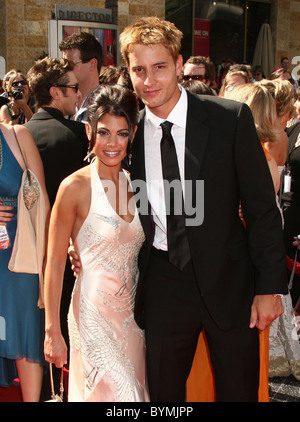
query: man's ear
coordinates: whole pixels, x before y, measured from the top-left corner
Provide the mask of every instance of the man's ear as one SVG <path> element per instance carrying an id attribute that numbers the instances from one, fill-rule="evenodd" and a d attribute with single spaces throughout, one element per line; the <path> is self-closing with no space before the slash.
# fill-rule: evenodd
<path id="1" fill-rule="evenodd" d="M 57 100 L 60 96 L 60 92 L 61 92 L 57 87 L 51 86 L 49 90 L 49 93 L 53 100 Z"/>
<path id="2" fill-rule="evenodd" d="M 176 72 L 177 76 L 180 76 L 182 72 L 183 64 L 183 58 L 181 54 L 179 54 L 175 64 L 176 66 Z"/>
<path id="3" fill-rule="evenodd" d="M 92 70 L 97 69 L 98 62 L 96 58 L 93 58 L 89 61 L 90 65 L 90 69 Z"/>

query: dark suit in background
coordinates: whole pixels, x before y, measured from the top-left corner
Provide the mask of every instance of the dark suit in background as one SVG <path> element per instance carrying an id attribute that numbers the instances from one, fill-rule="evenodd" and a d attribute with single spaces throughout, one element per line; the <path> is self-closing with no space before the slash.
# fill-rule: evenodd
<path id="1" fill-rule="evenodd" d="M 85 165 L 84 159 L 87 153 L 88 145 L 84 124 L 66 119 L 58 109 L 50 107 L 46 107 L 40 109 L 29 122 L 25 124 L 31 133 L 39 150 L 43 162 L 45 175 L 46 186 L 49 197 L 51 207 L 53 206 L 58 188 L 62 180 Z"/>

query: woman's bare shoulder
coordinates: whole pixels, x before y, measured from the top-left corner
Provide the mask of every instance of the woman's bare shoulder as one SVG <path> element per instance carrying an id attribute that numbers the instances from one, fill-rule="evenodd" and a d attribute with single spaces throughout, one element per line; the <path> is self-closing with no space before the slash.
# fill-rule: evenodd
<path id="1" fill-rule="evenodd" d="M 85 166 L 68 176 L 62 181 L 58 190 L 66 192 L 67 191 L 71 193 L 77 193 L 75 194 L 79 196 L 83 193 L 85 188 L 90 185 L 90 166 Z"/>

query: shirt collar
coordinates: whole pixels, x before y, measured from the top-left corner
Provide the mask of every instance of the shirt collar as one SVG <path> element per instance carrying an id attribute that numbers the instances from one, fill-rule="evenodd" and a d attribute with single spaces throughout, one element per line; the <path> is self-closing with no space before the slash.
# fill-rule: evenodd
<path id="1" fill-rule="evenodd" d="M 187 103 L 187 94 L 185 89 L 179 84 L 179 88 L 181 92 L 180 98 L 166 119 L 162 119 L 152 113 L 147 106 L 145 107 L 146 113 L 146 119 L 158 128 L 163 121 L 167 120 L 177 126 L 185 129 L 186 125 Z"/>

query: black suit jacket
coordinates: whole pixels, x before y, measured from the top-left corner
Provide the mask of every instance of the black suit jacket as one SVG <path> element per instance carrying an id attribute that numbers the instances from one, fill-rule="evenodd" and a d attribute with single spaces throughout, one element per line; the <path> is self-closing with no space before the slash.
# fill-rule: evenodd
<path id="1" fill-rule="evenodd" d="M 256 294 L 287 293 L 285 248 L 283 242 L 281 217 L 275 199 L 274 188 L 266 159 L 255 129 L 251 112 L 247 105 L 236 102 L 209 96 L 198 97 L 188 93 L 188 103 L 185 156 L 185 180 L 204 180 L 204 219 L 202 224 L 196 227 L 188 226 L 187 233 L 195 272 L 200 291 L 210 313 L 218 325 L 225 330 L 249 320 L 253 298 Z M 141 221 L 147 238 L 139 257 L 140 275 L 135 304 L 135 317 L 139 325 L 143 328 L 143 284 L 147 270 L 153 235 L 153 226 L 150 215 L 140 215 Z M 145 180 L 144 141 L 144 113 L 142 112 L 140 123 L 134 140 L 132 162 L 130 169 L 132 181 L 139 179 Z M 241 201 L 246 227 L 240 219 L 238 211 Z"/>
<path id="2" fill-rule="evenodd" d="M 84 159 L 87 153 L 88 143 L 84 124 L 66 119 L 58 109 L 48 107 L 40 109 L 25 125 L 31 133 L 39 150 L 43 162 L 45 175 L 45 181 L 51 207 L 53 206 L 58 188 L 62 180 L 85 165 Z"/>

